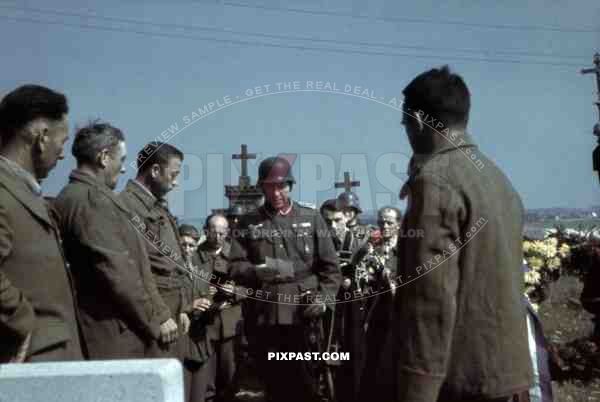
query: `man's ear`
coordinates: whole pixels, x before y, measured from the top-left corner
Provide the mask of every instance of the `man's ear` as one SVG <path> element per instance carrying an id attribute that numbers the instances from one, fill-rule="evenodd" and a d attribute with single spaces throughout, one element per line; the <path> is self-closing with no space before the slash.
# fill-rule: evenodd
<path id="1" fill-rule="evenodd" d="M 160 175 L 160 166 L 158 163 L 154 163 L 156 164 L 153 164 L 150 170 L 152 178 L 157 179 Z"/>
<path id="2" fill-rule="evenodd" d="M 97 162 L 98 160 L 99 165 L 103 167 L 104 168 L 108 167 L 110 162 L 109 161 L 110 156 L 109 154 L 109 150 L 107 149 L 103 149 L 98 155 Z"/>

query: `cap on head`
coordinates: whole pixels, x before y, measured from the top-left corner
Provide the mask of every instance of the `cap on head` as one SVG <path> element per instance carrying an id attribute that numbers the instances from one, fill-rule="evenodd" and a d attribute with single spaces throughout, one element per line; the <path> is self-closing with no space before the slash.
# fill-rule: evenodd
<path id="1" fill-rule="evenodd" d="M 280 157 L 271 157 L 262 161 L 259 167 L 259 177 L 257 183 L 260 187 L 263 183 L 280 184 L 288 183 L 291 186 L 296 182 L 292 172 L 290 163 L 284 158 Z"/>
<path id="2" fill-rule="evenodd" d="M 181 224 L 178 229 L 180 237 L 181 236 L 189 236 L 197 240 L 201 237 L 197 229 L 192 225 L 186 224 Z"/>
<path id="3" fill-rule="evenodd" d="M 362 209 L 360 207 L 359 198 L 355 193 L 351 192 L 344 192 L 338 196 L 337 201 L 337 208 L 340 209 L 352 208 L 357 211 L 358 214 L 362 213 Z"/>

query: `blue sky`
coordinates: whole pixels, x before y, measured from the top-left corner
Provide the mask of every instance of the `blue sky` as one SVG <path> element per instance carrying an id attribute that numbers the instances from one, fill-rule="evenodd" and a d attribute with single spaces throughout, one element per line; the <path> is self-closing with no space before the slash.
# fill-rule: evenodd
<path id="1" fill-rule="evenodd" d="M 596 90 L 593 77 L 579 75 L 580 68 L 590 67 L 593 53 L 600 50 L 600 4 L 596 1 L 508 1 L 501 5 L 477 1 L 423 2 L 314 0 L 248 2 L 215 0 L 139 1 L 55 0 L 51 7 L 42 0 L 25 1 L 0 1 L 0 42 L 3 50 L 0 94 L 32 81 L 67 93 L 71 106 L 70 122 L 74 128 L 92 118 L 105 119 L 125 131 L 131 161 L 142 146 L 176 124 L 169 141 L 186 152 L 186 166 L 180 190 L 171 195 L 171 206 L 177 215 L 193 218 L 205 217 L 210 208 L 224 207 L 223 186 L 236 179 L 240 163 L 232 164 L 230 157 L 245 142 L 260 158 L 282 152 L 299 154 L 293 167 L 299 182 L 292 194 L 300 200 L 319 203 L 337 194 L 332 184 L 349 168 L 362 185 L 357 191 L 365 209 L 392 203 L 404 207 L 397 197 L 411 151 L 400 123 L 400 112 L 389 103 L 395 98 L 399 106 L 401 90 L 416 74 L 445 63 L 464 77 L 473 97 L 469 130 L 482 150 L 505 171 L 529 208 L 558 206 L 585 207 L 600 203 L 600 184 L 592 169 L 591 154 L 596 142 L 590 131 L 598 118 L 593 102 Z M 57 194 L 75 163 L 70 154 L 42 185 L 48 194 Z M 278 90 L 276 83 L 295 82 L 304 90 L 308 81 L 338 85 L 335 92 Z M 212 102 L 214 111 L 186 126 L 185 118 Z M 136 173 L 130 166 L 118 189 Z M 266 94 L 266 84 L 271 92 L 266 96 L 255 96 L 256 86 Z M 250 176 L 256 176 L 257 164 L 250 163 Z"/>

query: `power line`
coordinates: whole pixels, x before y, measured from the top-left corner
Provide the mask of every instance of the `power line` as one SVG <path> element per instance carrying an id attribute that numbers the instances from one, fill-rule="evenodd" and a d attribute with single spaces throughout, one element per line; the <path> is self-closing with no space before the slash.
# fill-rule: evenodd
<path id="1" fill-rule="evenodd" d="M 384 22 L 396 22 L 458 26 L 491 29 L 498 29 L 528 31 L 545 31 L 569 33 L 599 33 L 600 29 L 590 28 L 568 28 L 547 26 L 525 25 L 493 24 L 473 23 L 457 21 L 402 17 L 372 17 L 350 13 L 319 10 L 312 10 L 300 8 L 284 7 L 276 7 L 261 5 L 252 5 L 245 3 L 241 3 L 230 1 L 224 1 L 224 5 L 234 7 L 251 8 L 272 11 L 281 11 L 302 14 L 321 16 L 342 17 L 349 17 L 355 19 L 372 20 Z"/>
<path id="2" fill-rule="evenodd" d="M 133 33 L 148 36 L 197 40 L 224 43 L 244 46 L 267 47 L 308 51 L 317 51 L 331 53 L 352 54 L 374 56 L 401 57 L 407 57 L 421 59 L 434 59 L 441 63 L 452 60 L 510 64 L 539 65 L 566 67 L 579 67 L 580 64 L 536 61 L 530 61 L 503 59 L 475 58 L 450 55 L 449 56 L 393 53 L 380 51 L 316 47 L 287 44 L 283 45 L 281 44 L 255 41 L 248 41 L 210 37 L 203 37 L 181 34 L 176 34 L 161 32 L 147 31 L 78 23 L 73 23 L 61 21 L 50 21 L 24 17 L 0 16 L 0 19 L 19 22 L 25 22 L 38 24 L 57 25 L 68 27 L 75 27 L 95 30 L 128 33 Z"/>
<path id="3" fill-rule="evenodd" d="M 253 36 L 271 39 L 286 40 L 307 41 L 328 44 L 334 44 L 360 47 L 381 48 L 409 50 L 426 51 L 460 52 L 478 54 L 512 55 L 534 57 L 549 57 L 571 59 L 583 59 L 589 56 L 564 55 L 549 53 L 534 53 L 522 51 L 497 50 L 485 51 L 478 49 L 458 48 L 436 47 L 430 47 L 414 45 L 401 45 L 389 43 L 360 42 L 325 39 L 314 37 L 286 35 L 278 34 L 278 35 L 244 31 L 239 31 L 214 27 L 207 27 L 192 25 L 144 21 L 134 19 L 115 17 L 110 17 L 99 15 L 60 11 L 45 9 L 7 5 L 0 4 L 0 8 L 14 9 L 22 11 L 30 11 L 42 14 L 83 18 L 92 18 L 112 22 L 127 23 L 160 27 L 209 32 L 228 33 L 247 36 Z"/>

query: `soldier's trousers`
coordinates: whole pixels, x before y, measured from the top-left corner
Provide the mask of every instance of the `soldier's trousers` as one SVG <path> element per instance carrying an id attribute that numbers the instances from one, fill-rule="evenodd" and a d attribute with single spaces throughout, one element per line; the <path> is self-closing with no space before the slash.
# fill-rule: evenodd
<path id="1" fill-rule="evenodd" d="M 339 402 L 348 402 L 359 401 L 358 396 L 360 389 L 360 382 L 364 367 L 366 356 L 366 340 L 363 329 L 363 312 L 361 309 L 361 300 L 338 305 L 335 310 L 336 316 L 336 324 L 337 336 L 341 342 L 343 352 L 348 352 L 351 360 L 339 362 L 340 366 L 335 368 L 335 386 L 336 400 Z"/>
<path id="2" fill-rule="evenodd" d="M 235 336 L 227 339 L 218 341 L 214 344 L 215 354 L 213 360 L 213 374 L 215 381 L 217 392 L 217 401 L 232 401 L 238 389 L 239 382 L 237 369 L 238 367 L 238 359 L 241 340 L 239 336 Z"/>
<path id="3" fill-rule="evenodd" d="M 216 391 L 212 372 L 216 355 L 212 354 L 208 361 L 200 362 L 193 360 L 184 359 L 183 365 L 184 367 L 184 376 L 185 398 L 185 402 L 203 402 L 207 399 L 215 397 Z"/>
<path id="4" fill-rule="evenodd" d="M 258 327 L 252 339 L 256 341 L 255 347 L 250 346 L 257 362 L 260 376 L 266 388 L 267 402 L 314 402 L 319 401 L 319 376 L 320 370 L 316 367 L 318 362 L 301 360 L 278 360 L 274 358 L 268 360 L 268 352 L 301 353 L 308 351 L 304 328 L 297 325 L 279 325 L 273 326 Z"/>

